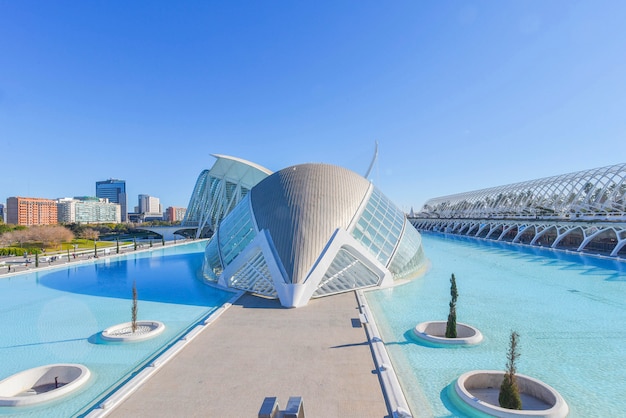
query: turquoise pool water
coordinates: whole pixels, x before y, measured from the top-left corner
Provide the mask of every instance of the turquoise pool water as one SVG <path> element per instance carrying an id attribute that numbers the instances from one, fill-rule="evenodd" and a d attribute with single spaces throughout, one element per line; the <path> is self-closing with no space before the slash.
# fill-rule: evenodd
<path id="1" fill-rule="evenodd" d="M 366 297 L 376 319 L 404 391 L 415 417 L 447 417 L 468 416 L 455 404 L 455 397 L 449 393 L 450 385 L 464 372 L 477 369 L 505 370 L 509 336 L 513 329 L 520 334 L 520 357 L 517 372 L 540 379 L 560 392 L 570 406 L 570 417 L 609 417 L 626 416 L 626 268 L 626 262 L 456 237 L 427 234 L 422 236 L 425 253 L 433 265 L 424 276 L 397 288 L 366 292 Z M 478 327 L 484 335 L 484 341 L 477 346 L 444 348 L 429 346 L 414 339 L 411 334 L 413 327 L 420 322 L 447 319 L 450 296 L 450 275 L 455 274 L 459 295 L 457 303 L 457 321 Z"/>
<path id="2" fill-rule="evenodd" d="M 152 251 L 129 254 L 118 258 L 107 258 L 88 264 L 0 279 L 0 380 L 25 369 L 53 363 L 82 363 L 93 373 L 90 382 L 76 393 L 44 405 L 28 407 L 0 407 L 0 416 L 35 417 L 67 417 L 85 414 L 95 402 L 100 400 L 191 327 L 229 299 L 234 294 L 203 285 L 198 275 L 201 270 L 205 242 L 195 242 L 189 244 L 156 249 Z M 110 326 L 131 320 L 132 294 L 133 280 L 138 288 L 138 320 L 158 320 L 167 325 L 164 333 L 152 339 L 134 343 L 103 343 L 97 338 L 100 332 Z"/>

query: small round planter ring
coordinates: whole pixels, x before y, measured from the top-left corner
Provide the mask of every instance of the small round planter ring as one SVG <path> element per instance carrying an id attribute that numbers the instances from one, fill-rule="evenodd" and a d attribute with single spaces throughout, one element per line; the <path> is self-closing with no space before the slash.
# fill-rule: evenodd
<path id="1" fill-rule="evenodd" d="M 482 333 L 477 329 L 469 325 L 461 323 L 457 323 L 457 338 L 446 338 L 445 335 L 447 325 L 447 321 L 431 321 L 418 324 L 413 330 L 415 336 L 424 340 L 438 344 L 461 345 L 470 345 L 477 344 L 482 341 L 483 337 Z"/>
<path id="2" fill-rule="evenodd" d="M 0 406 L 25 406 L 50 401 L 69 394 L 79 388 L 88 381 L 91 374 L 88 368 L 80 364 L 52 364 L 22 371 L 0 381 Z"/>
<path id="3" fill-rule="evenodd" d="M 465 373 L 458 378 L 455 384 L 455 392 L 463 402 L 472 408 L 491 415 L 501 417 L 529 417 L 562 418 L 567 416 L 569 412 L 569 407 L 563 398 L 555 389 L 539 380 L 520 374 L 516 374 L 517 382 L 522 400 L 522 410 L 513 410 L 500 407 L 498 401 L 499 391 L 504 375 L 504 371 L 478 370 Z"/>
<path id="4" fill-rule="evenodd" d="M 134 342 L 152 338 L 164 332 L 165 326 L 162 322 L 156 321 L 137 321 L 136 323 L 137 327 L 135 332 L 132 332 L 132 323 L 128 322 L 115 325 L 104 330 L 101 334 L 102 339 L 107 341 L 124 342 Z"/>

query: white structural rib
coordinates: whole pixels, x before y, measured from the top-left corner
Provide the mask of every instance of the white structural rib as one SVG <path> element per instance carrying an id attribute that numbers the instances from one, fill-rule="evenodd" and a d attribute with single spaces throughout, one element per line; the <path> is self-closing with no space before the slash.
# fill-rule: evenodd
<path id="1" fill-rule="evenodd" d="M 378 152 L 378 141 L 376 141 L 375 144 L 375 149 L 374 154 L 372 160 L 364 177 L 367 179 L 369 176 L 377 160 Z"/>

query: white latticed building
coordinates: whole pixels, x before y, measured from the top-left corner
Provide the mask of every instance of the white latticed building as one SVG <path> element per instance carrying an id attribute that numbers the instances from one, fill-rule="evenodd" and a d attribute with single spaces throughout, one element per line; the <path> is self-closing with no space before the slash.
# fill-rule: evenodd
<path id="1" fill-rule="evenodd" d="M 207 245 L 203 270 L 206 280 L 224 287 L 240 289 L 271 298 L 279 298 L 282 306 L 295 307 L 306 305 L 311 297 L 320 297 L 367 287 L 391 285 L 396 280 L 415 277 L 426 264 L 421 244 L 421 236 L 410 224 L 403 213 L 366 179 L 347 169 L 325 164 L 302 164 L 281 170 L 260 181 L 221 222 Z"/>
<path id="2" fill-rule="evenodd" d="M 626 256 L 626 163 L 545 178 L 431 199 L 411 221 L 418 230 L 437 231 L 510 242 L 620 256 Z"/>
<path id="3" fill-rule="evenodd" d="M 246 160 L 223 155 L 211 155 L 217 159 L 210 170 L 203 170 L 198 178 L 188 205 L 184 220 L 180 226 L 197 228 L 196 237 L 211 236 L 223 218 L 247 195 L 254 185 L 272 173 L 270 170 Z"/>

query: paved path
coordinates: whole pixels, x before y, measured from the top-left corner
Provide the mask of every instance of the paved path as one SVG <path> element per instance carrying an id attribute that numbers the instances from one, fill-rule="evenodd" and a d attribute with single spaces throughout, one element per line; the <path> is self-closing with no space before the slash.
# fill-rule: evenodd
<path id="1" fill-rule="evenodd" d="M 358 320 L 358 304 L 353 291 L 335 296 L 311 300 L 307 306 L 295 309 L 284 309 L 275 301 L 244 295 L 216 321 L 109 415 L 109 417 L 257 417 L 259 409 L 265 397 L 276 396 L 282 410 L 291 396 L 302 396 L 306 418 L 325 417 L 387 417 L 388 413 L 365 332 Z"/>

